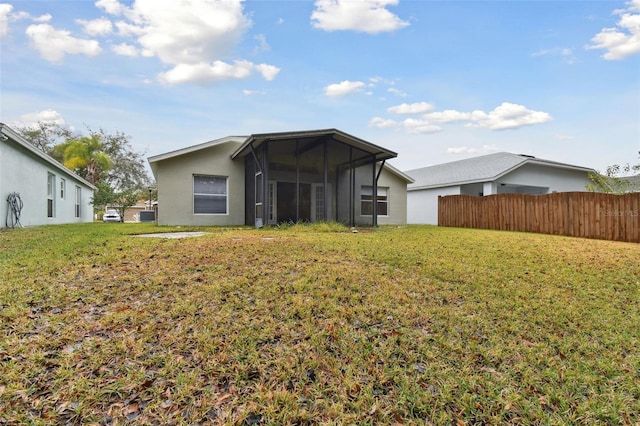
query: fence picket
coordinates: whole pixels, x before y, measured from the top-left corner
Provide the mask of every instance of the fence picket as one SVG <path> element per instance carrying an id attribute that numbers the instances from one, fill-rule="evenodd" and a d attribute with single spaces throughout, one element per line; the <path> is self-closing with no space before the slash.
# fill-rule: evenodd
<path id="1" fill-rule="evenodd" d="M 582 192 L 567 192 L 542 195 L 510 194 L 500 194 L 481 197 L 462 195 L 442 196 L 438 197 L 438 226 L 446 226 L 544 233 L 589 238 L 634 242 L 640 242 L 640 193 L 631 193 L 622 195 Z"/>

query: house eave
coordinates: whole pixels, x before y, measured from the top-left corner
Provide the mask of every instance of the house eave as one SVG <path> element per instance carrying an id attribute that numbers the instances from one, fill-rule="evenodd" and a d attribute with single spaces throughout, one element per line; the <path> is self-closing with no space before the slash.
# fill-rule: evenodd
<path id="1" fill-rule="evenodd" d="M 0 123 L 0 134 L 12 140 L 25 149 L 57 169 L 80 182 L 88 187 L 93 191 L 97 190 L 97 187 L 88 181 L 81 177 L 47 154 L 43 152 L 24 139 L 20 134 L 9 127 L 5 123 Z"/>
<path id="2" fill-rule="evenodd" d="M 153 156 L 147 158 L 149 164 L 175 157 L 205 149 L 218 145 L 229 142 L 244 142 L 249 137 L 245 136 L 228 136 L 225 137 L 209 141 L 184 148 Z"/>
<path id="3" fill-rule="evenodd" d="M 424 185 L 417 187 L 408 187 L 406 191 L 412 191 L 460 186 L 472 184 L 493 182 L 520 168 L 526 164 L 532 164 L 547 167 L 551 167 L 560 169 L 578 171 L 588 173 L 592 173 L 596 171 L 594 169 L 578 166 L 563 163 L 559 163 L 548 161 L 541 161 L 534 158 L 524 159 L 523 161 L 508 168 L 496 175 L 490 176 L 484 176 L 478 179 L 462 181 L 458 181 L 429 185 Z"/>
<path id="4" fill-rule="evenodd" d="M 154 177 L 157 179 L 157 163 L 161 161 L 177 157 L 209 148 L 226 143 L 231 142 L 241 143 L 247 139 L 247 136 L 229 136 L 194 145 L 180 149 L 149 157 L 147 159 Z"/>
<path id="5" fill-rule="evenodd" d="M 326 136 L 330 136 L 334 139 L 376 156 L 376 162 L 397 157 L 397 153 L 391 151 L 369 142 L 336 129 L 322 129 L 320 130 L 281 132 L 273 133 L 254 134 L 248 137 L 246 141 L 231 155 L 231 159 L 235 159 L 239 156 L 246 156 L 250 153 L 249 145 L 256 148 L 266 141 L 289 140 L 308 138 L 314 138 Z"/>
<path id="6" fill-rule="evenodd" d="M 404 180 L 409 184 L 415 182 L 415 180 L 409 176 L 387 162 L 384 166 L 390 172 L 400 178 Z"/>

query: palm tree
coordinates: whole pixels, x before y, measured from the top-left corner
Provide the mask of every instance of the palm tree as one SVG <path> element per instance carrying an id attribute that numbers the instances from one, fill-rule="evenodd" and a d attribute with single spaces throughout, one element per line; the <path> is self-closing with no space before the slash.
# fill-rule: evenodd
<path id="1" fill-rule="evenodd" d="M 101 176 L 112 167 L 112 162 L 109 156 L 103 150 L 103 144 L 97 135 L 68 140 L 64 143 L 56 146 L 55 149 L 58 153 L 62 153 L 63 163 L 66 167 L 72 170 L 95 185 L 101 180 Z"/>

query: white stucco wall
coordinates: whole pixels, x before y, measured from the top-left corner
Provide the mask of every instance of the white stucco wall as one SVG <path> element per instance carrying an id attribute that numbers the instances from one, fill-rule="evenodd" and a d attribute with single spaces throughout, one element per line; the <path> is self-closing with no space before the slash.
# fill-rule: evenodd
<path id="1" fill-rule="evenodd" d="M 19 222 L 24 226 L 89 222 L 93 221 L 93 208 L 91 201 L 93 194 L 93 190 L 60 165 L 59 167 L 46 161 L 9 138 L 5 140 L 0 140 L 0 229 L 5 227 L 8 207 L 7 198 L 9 194 L 15 192 L 19 193 L 23 206 Z M 54 178 L 54 217 L 47 217 L 47 204 L 48 174 L 52 174 Z M 80 217 L 75 217 L 75 195 L 76 187 L 80 187 L 81 194 L 80 201 Z M 65 179 L 65 192 L 62 198 L 60 189 L 61 179 Z"/>
<path id="2" fill-rule="evenodd" d="M 484 195 L 513 192 L 520 193 L 532 193 L 586 191 L 586 185 L 590 182 L 587 171 L 573 170 L 564 168 L 534 164 L 525 164 L 495 181 L 487 182 L 478 182 L 461 187 L 457 186 L 417 190 L 408 190 L 407 197 L 407 220 L 409 224 L 437 224 L 438 196 L 455 195 L 478 195 L 481 190 Z"/>
<path id="3" fill-rule="evenodd" d="M 405 225 L 407 222 L 407 181 L 385 168 L 384 168 L 380 174 L 378 181 L 378 187 L 388 188 L 388 215 L 378 215 L 377 221 L 378 225 Z M 360 191 L 362 186 L 371 186 L 373 177 L 371 165 L 358 168 L 355 175 L 355 224 L 367 226 L 372 224 L 372 215 L 361 215 Z"/>
<path id="4" fill-rule="evenodd" d="M 555 167 L 533 164 L 524 164 L 524 165 L 496 180 L 498 187 L 502 184 L 509 185 L 528 185 L 549 188 L 547 193 L 558 192 L 586 191 L 586 185 L 590 182 L 587 171 L 573 170 Z"/>
<path id="5" fill-rule="evenodd" d="M 438 221 L 438 196 L 453 195 L 460 195 L 460 186 L 452 186 L 450 187 L 416 190 L 409 190 L 407 193 L 407 222 L 410 224 L 426 224 L 437 225 Z"/>
<path id="6" fill-rule="evenodd" d="M 158 161 L 156 178 L 158 189 L 158 225 L 187 225 L 202 226 L 243 225 L 245 221 L 245 212 L 244 195 L 245 191 L 244 160 L 240 158 L 235 161 L 230 160 L 231 154 L 240 146 L 242 142 L 230 141 L 208 148 Z M 193 197 L 193 175 L 227 176 L 227 214 L 194 214 Z"/>

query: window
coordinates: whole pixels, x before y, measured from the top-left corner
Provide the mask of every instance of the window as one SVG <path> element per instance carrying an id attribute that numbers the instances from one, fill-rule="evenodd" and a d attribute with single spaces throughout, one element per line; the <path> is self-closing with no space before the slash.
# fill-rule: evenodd
<path id="1" fill-rule="evenodd" d="M 193 175 L 194 184 L 193 192 L 194 200 L 194 214 L 227 214 L 227 177 L 200 175 Z"/>
<path id="2" fill-rule="evenodd" d="M 373 215 L 373 186 L 361 186 L 361 215 Z M 377 214 L 380 216 L 388 216 L 388 196 L 389 188 L 383 187 L 377 187 Z"/>
<path id="3" fill-rule="evenodd" d="M 269 224 L 276 224 L 276 206 L 273 201 L 276 200 L 276 191 L 277 186 L 276 186 L 275 182 L 271 181 L 268 184 L 268 192 L 269 196 L 268 203 L 268 220 Z"/>
<path id="4" fill-rule="evenodd" d="M 261 172 L 257 172 L 255 175 L 255 215 L 256 219 L 262 218 L 263 212 L 263 194 L 264 190 L 263 185 L 263 176 Z"/>
<path id="5" fill-rule="evenodd" d="M 80 217 L 80 211 L 81 193 L 81 189 L 78 185 L 75 188 L 75 217 L 78 218 Z"/>
<path id="6" fill-rule="evenodd" d="M 60 197 L 61 199 L 65 199 L 66 186 L 66 182 L 65 179 L 61 178 L 60 183 Z"/>
<path id="7" fill-rule="evenodd" d="M 331 205 L 331 201 L 329 201 L 325 207 L 325 198 L 328 200 L 330 199 L 331 188 L 330 184 L 326 186 L 327 192 L 325 195 L 325 187 L 323 183 L 312 184 L 311 193 L 311 218 L 312 222 L 327 220 L 331 215 L 330 209 Z M 325 208 L 326 206 L 327 212 L 327 217 L 325 217 Z"/>
<path id="8" fill-rule="evenodd" d="M 55 182 L 55 176 L 49 173 L 47 177 L 47 218 L 54 218 L 54 204 Z"/>

